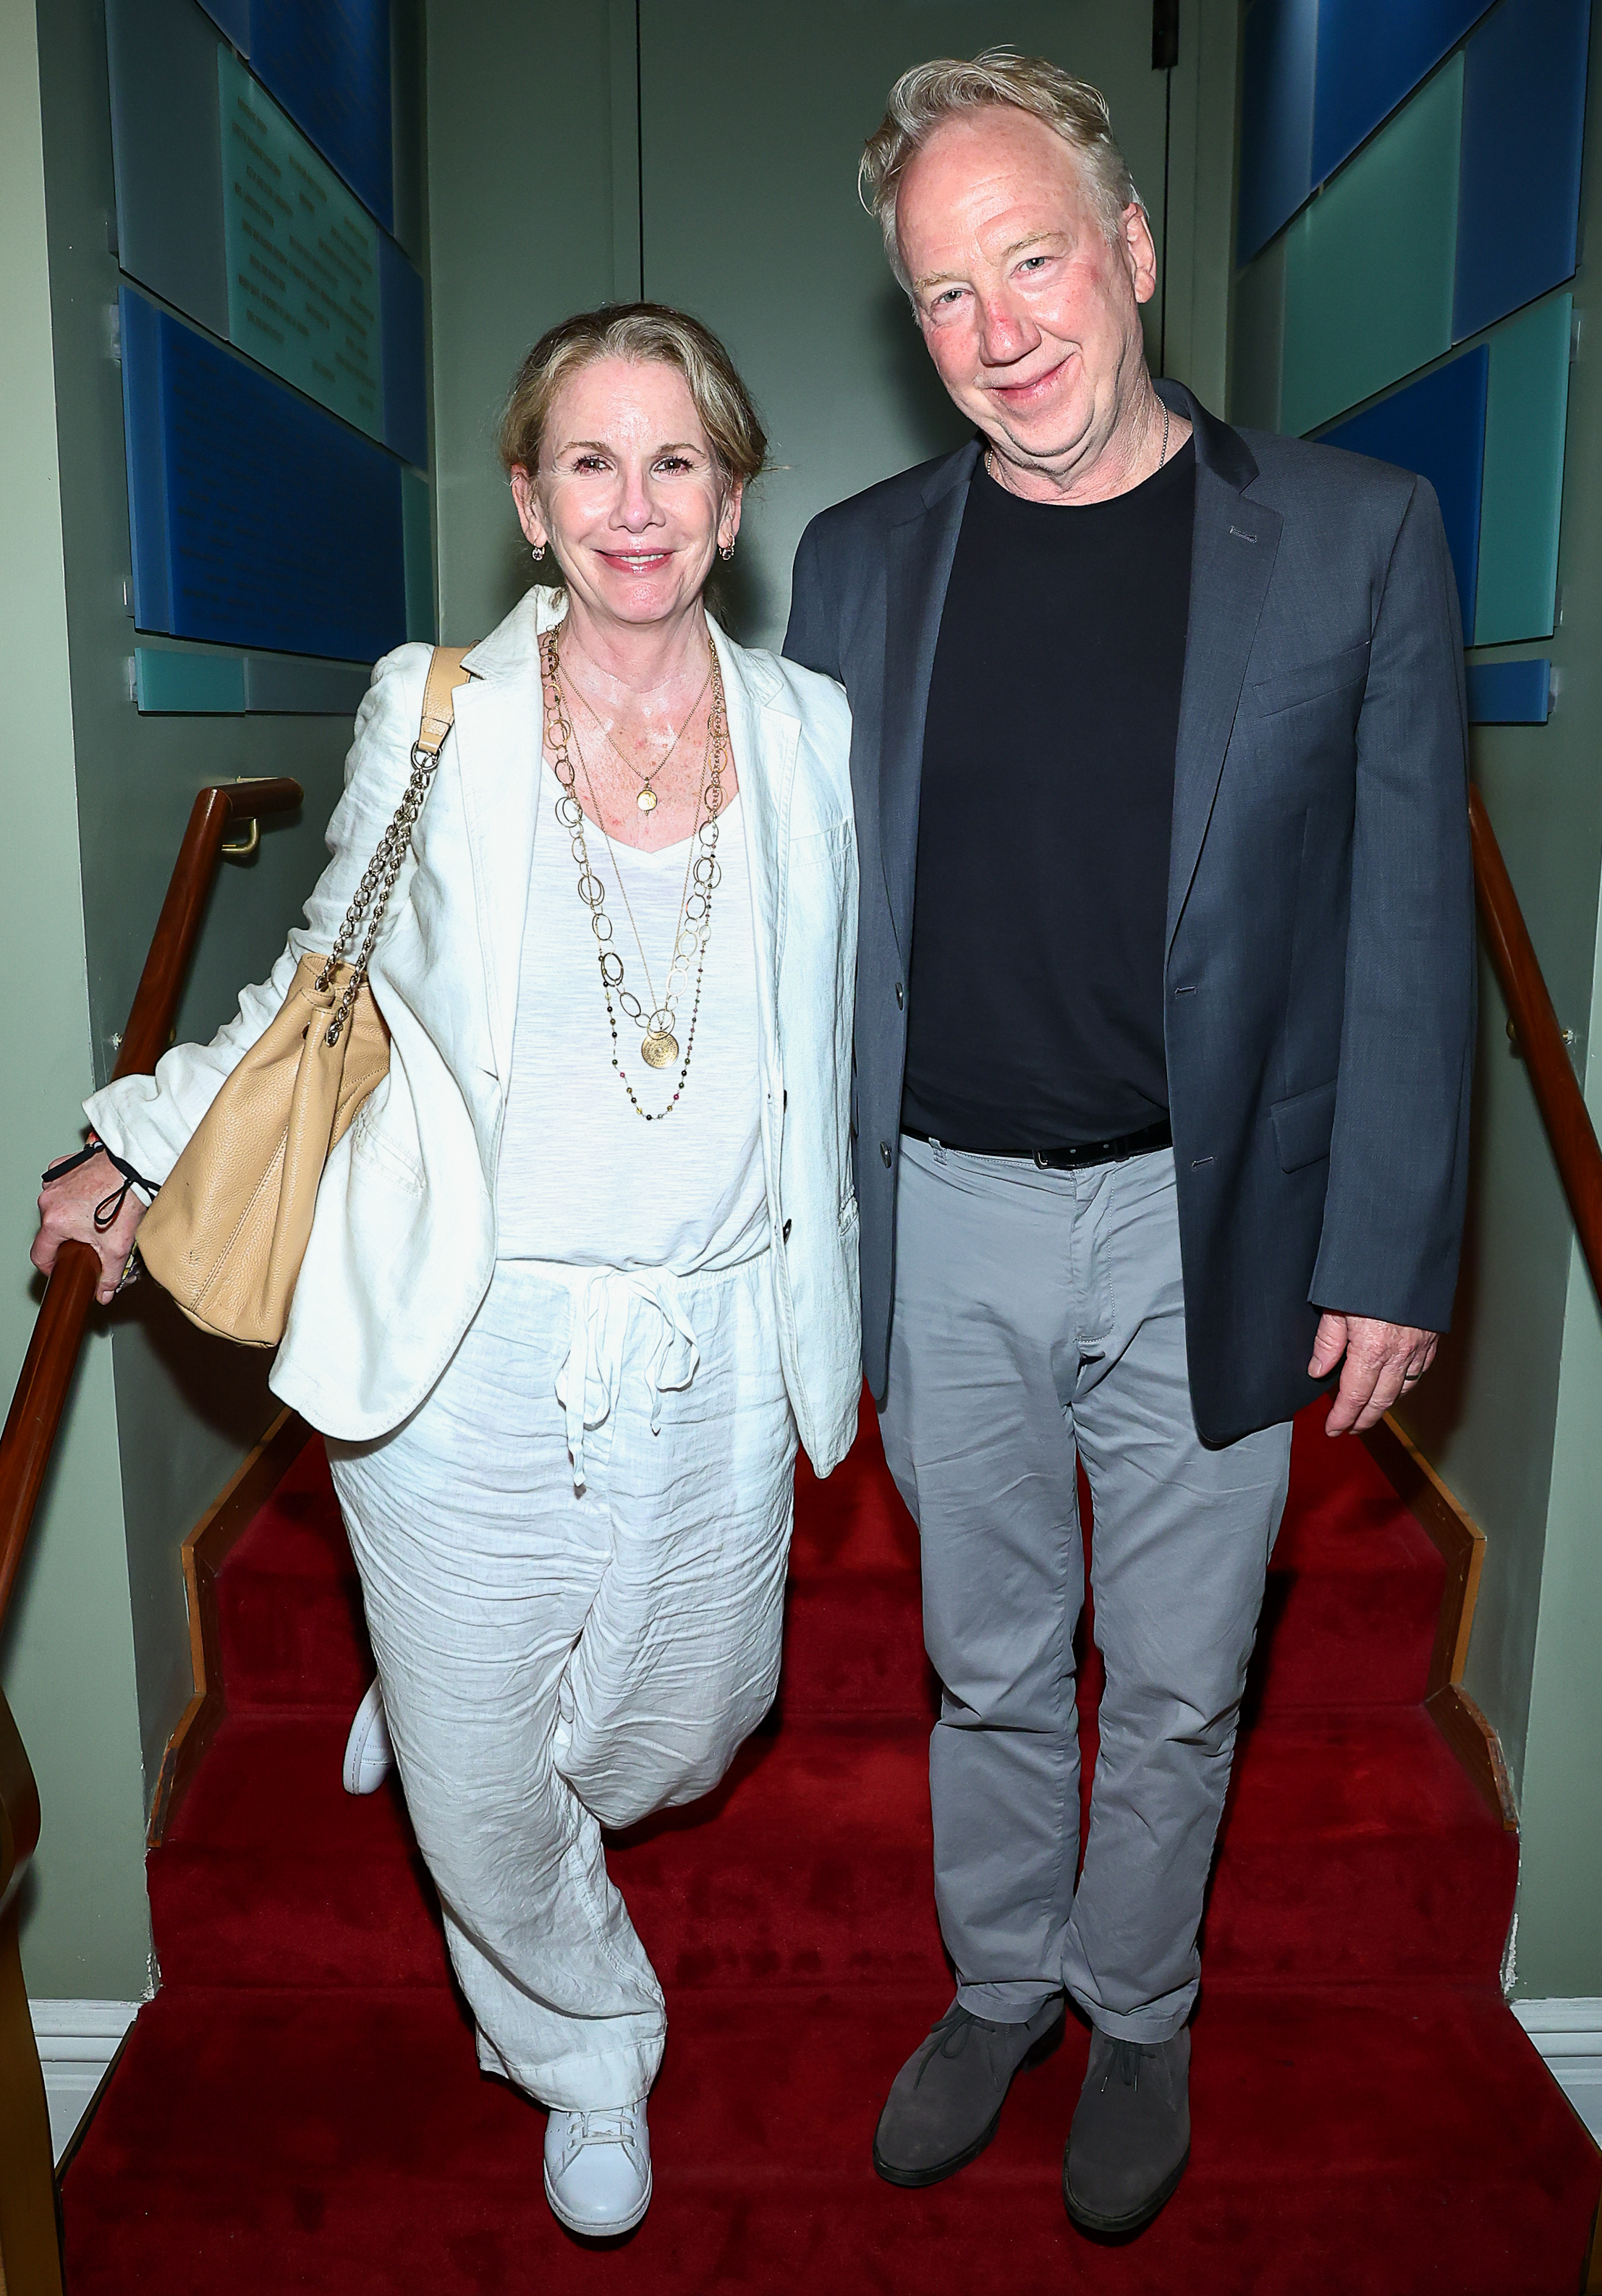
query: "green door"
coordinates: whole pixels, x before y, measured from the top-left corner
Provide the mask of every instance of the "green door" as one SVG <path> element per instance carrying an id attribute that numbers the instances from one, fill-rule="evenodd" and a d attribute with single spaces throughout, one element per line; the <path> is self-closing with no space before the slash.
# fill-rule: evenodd
<path id="1" fill-rule="evenodd" d="M 883 261 L 877 227 L 859 204 L 855 171 L 863 140 L 879 122 L 889 85 L 909 64 L 937 54 L 972 55 L 992 42 L 1045 55 L 1101 87 L 1162 248 L 1168 76 L 1153 68 L 1151 8 L 1135 0 L 809 0 L 809 5 L 752 5 L 752 0 L 640 0 L 639 28 L 641 271 L 647 296 L 695 312 L 724 339 L 753 393 L 770 435 L 775 469 L 750 505 L 736 559 L 722 586 L 722 606 L 743 639 L 777 647 L 786 621 L 793 551 L 807 521 L 821 507 L 961 442 L 965 428 L 939 387 L 904 298 Z M 1173 75 L 1169 178 L 1183 149 L 1185 180 L 1195 186 L 1196 57 L 1203 7 L 1183 11 L 1180 68 Z M 1219 245 L 1228 244 L 1228 159 Z M 1153 310 L 1147 344 L 1156 363 L 1158 315 Z M 1228 25 L 1228 97 L 1233 95 L 1233 24 Z M 1227 152 L 1231 126 L 1228 108 L 1220 124 Z"/>

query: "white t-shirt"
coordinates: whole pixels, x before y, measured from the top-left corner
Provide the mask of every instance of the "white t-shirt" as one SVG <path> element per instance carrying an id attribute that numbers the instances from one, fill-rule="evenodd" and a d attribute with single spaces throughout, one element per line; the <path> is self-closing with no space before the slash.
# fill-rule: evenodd
<path id="1" fill-rule="evenodd" d="M 694 1001 L 696 962 L 690 959 L 676 1001 L 679 1058 L 656 1071 L 640 1055 L 644 1028 L 627 1018 L 613 990 L 620 1062 L 642 1107 L 655 1113 L 682 1092 L 666 1119 L 643 1121 L 618 1078 L 589 912 L 579 898 L 570 834 L 554 816 L 561 786 L 544 760 L 497 1183 L 498 1257 L 621 1267 L 667 1267 L 680 1275 L 735 1265 L 766 1247 L 769 1228 L 760 1130 L 759 1027 L 751 894 L 739 795 L 721 811 L 717 857 L 722 877 L 714 892 L 692 1060 L 682 1089 L 678 1079 Z M 652 1002 L 622 887 L 659 996 L 663 992 L 685 891 L 686 842 L 649 854 L 615 844 L 615 865 L 599 828 L 585 821 L 590 870 L 601 879 L 625 987 L 648 1013 Z"/>

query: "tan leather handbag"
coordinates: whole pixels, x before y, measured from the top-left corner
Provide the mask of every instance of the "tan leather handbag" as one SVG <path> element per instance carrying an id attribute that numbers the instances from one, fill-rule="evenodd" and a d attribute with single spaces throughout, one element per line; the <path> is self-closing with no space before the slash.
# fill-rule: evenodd
<path id="1" fill-rule="evenodd" d="M 454 718 L 454 691 L 467 680 L 463 649 L 435 648 L 427 679 L 409 785 L 361 881 L 329 957 L 302 956 L 281 1011 L 224 1083 L 139 1226 L 136 1248 L 145 1267 L 199 1327 L 248 1345 L 273 1347 L 280 1342 L 311 1230 L 318 1186 L 328 1155 L 389 1067 L 389 1033 L 366 980 L 375 939 Z M 366 925 L 359 955 L 351 962 L 349 947 Z"/>

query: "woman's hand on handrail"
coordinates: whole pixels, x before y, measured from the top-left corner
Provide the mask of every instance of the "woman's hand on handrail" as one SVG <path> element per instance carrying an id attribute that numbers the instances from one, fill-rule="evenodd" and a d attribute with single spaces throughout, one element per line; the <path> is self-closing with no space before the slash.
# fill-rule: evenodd
<path id="1" fill-rule="evenodd" d="M 103 1150 L 58 1180 L 47 1177 L 37 1199 L 41 1223 L 30 1252 L 31 1262 L 44 1275 L 51 1275 L 62 1243 L 71 1241 L 86 1242 L 96 1251 L 102 1264 L 94 1297 L 102 1306 L 111 1301 L 123 1281 L 137 1226 L 148 1207 L 129 1185 L 115 1218 L 103 1229 L 96 1228 L 95 1210 L 123 1189 L 124 1180 Z M 49 1174 L 70 1159 L 64 1157 L 52 1160 Z"/>

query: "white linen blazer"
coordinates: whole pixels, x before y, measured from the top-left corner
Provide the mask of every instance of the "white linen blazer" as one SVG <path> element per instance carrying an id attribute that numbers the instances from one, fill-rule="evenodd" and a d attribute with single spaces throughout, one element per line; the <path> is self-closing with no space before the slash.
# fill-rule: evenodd
<path id="1" fill-rule="evenodd" d="M 325 1433 L 358 1440 L 389 1431 L 415 1409 L 443 1371 L 485 1297 L 496 1259 L 496 1189 L 534 834 L 558 833 L 538 803 L 542 718 L 537 635 L 565 611 L 561 597 L 537 587 L 465 658 L 466 683 L 370 969 L 373 991 L 392 1036 L 390 1071 L 327 1161 L 309 1243 L 270 1380 L 273 1390 Z M 857 1201 L 851 1182 L 849 1113 L 858 893 L 846 699 L 834 680 L 731 641 L 713 624 L 740 789 L 752 890 L 760 1021 L 760 1131 L 773 1244 L 769 1258 L 783 1365 L 801 1442 L 819 1474 L 838 1464 L 856 1434 L 860 1370 Z M 165 1178 L 226 1078 L 279 1010 L 301 955 L 329 950 L 354 890 L 407 783 L 431 649 L 409 644 L 379 661 L 358 714 L 343 795 L 326 832 L 331 857 L 267 981 L 242 992 L 238 1014 L 207 1045 L 170 1049 L 151 1076 L 122 1078 L 84 1103 L 100 1136 L 157 1183 Z"/>

